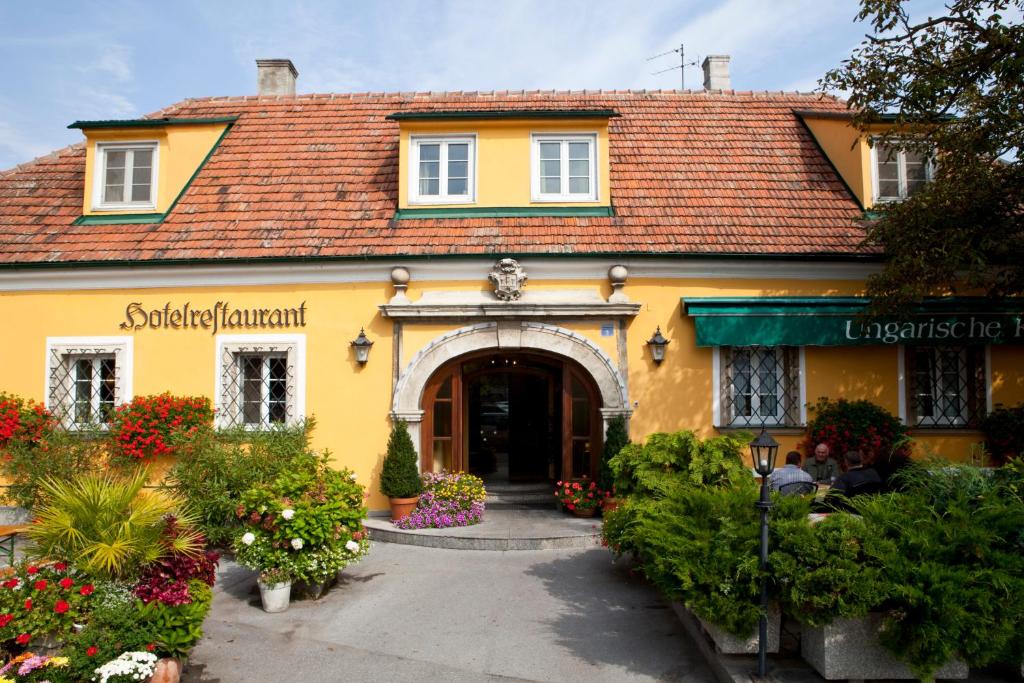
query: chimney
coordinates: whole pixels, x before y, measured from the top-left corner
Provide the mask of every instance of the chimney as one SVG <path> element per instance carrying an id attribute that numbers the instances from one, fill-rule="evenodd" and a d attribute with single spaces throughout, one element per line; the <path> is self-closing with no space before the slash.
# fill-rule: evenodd
<path id="1" fill-rule="evenodd" d="M 730 55 L 709 55 L 703 60 L 702 67 L 704 74 L 704 90 L 728 90 L 731 88 L 729 72 L 729 67 Z"/>
<path id="2" fill-rule="evenodd" d="M 290 59 L 257 59 L 258 89 L 258 95 L 280 95 L 291 96 L 295 95 L 298 72 Z"/>

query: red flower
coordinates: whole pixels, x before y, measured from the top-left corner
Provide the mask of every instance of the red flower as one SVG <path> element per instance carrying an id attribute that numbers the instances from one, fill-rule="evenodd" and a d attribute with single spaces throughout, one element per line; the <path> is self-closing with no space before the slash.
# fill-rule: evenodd
<path id="1" fill-rule="evenodd" d="M 17 636 L 16 641 L 19 645 L 27 645 L 31 640 L 32 636 L 28 633 L 23 633 Z"/>
<path id="2" fill-rule="evenodd" d="M 49 583 L 45 580 L 37 580 L 34 585 L 34 589 L 37 591 L 42 591 L 46 589 Z"/>
<path id="3" fill-rule="evenodd" d="M 0 628 L 6 627 L 15 617 L 10 613 L 6 614 L 0 615 Z"/>
<path id="4" fill-rule="evenodd" d="M 70 607 L 69 603 L 63 600 L 58 600 L 55 605 L 54 610 L 57 614 L 62 614 L 68 611 Z"/>
<path id="5" fill-rule="evenodd" d="M 59 562 L 54 565 L 54 569 L 59 572 L 61 572 L 66 571 L 67 567 L 66 563 L 60 562 Z"/>
<path id="6" fill-rule="evenodd" d="M 24 605 L 25 610 L 31 610 L 33 607 L 33 603 L 31 598 L 25 600 Z"/>
<path id="7" fill-rule="evenodd" d="M 29 574 L 36 574 L 39 572 L 39 568 L 36 566 L 30 566 L 26 569 Z"/>
<path id="8" fill-rule="evenodd" d="M 3 586 L 7 588 L 13 589 L 17 587 L 19 583 L 19 579 L 14 578 L 4 581 Z"/>
<path id="9" fill-rule="evenodd" d="M 94 591 L 94 586 L 91 584 L 85 584 L 79 591 L 82 596 L 87 596 L 91 595 Z"/>
<path id="10" fill-rule="evenodd" d="M 94 646 L 89 646 L 86 651 L 86 656 L 91 657 L 95 656 L 98 652 L 98 647 Z"/>
<path id="11" fill-rule="evenodd" d="M 59 583 L 62 588 L 66 590 L 71 589 L 74 583 L 70 577 L 66 577 L 61 579 Z"/>
<path id="12" fill-rule="evenodd" d="M 155 650 L 155 645 L 154 643 L 150 643 L 146 645 L 146 650 L 151 652 Z"/>

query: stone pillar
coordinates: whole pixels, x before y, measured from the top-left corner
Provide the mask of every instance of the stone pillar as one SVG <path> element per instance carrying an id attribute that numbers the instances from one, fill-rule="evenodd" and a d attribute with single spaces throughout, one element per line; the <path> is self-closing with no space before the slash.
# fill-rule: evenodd
<path id="1" fill-rule="evenodd" d="M 393 411 L 391 415 L 393 421 L 404 420 L 407 424 L 409 434 L 415 449 L 418 455 L 418 467 L 422 472 L 423 449 L 421 446 L 421 426 L 425 410 L 412 410 L 410 411 Z"/>

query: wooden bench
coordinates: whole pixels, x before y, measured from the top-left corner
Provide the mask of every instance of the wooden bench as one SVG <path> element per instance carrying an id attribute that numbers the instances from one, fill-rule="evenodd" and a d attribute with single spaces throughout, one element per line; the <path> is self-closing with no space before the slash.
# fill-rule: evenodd
<path id="1" fill-rule="evenodd" d="M 26 525 L 0 525 L 0 555 L 6 554 L 8 566 L 14 564 L 15 543 L 18 536 L 28 528 Z"/>

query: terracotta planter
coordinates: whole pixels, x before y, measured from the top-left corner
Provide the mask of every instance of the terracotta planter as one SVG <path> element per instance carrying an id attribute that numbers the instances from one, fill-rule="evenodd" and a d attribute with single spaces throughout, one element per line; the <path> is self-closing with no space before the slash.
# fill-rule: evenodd
<path id="1" fill-rule="evenodd" d="M 391 517 L 392 521 L 396 521 L 412 513 L 415 509 L 418 502 L 418 496 L 411 498 L 389 498 L 391 510 Z"/>
<path id="2" fill-rule="evenodd" d="M 149 683 L 178 683 L 182 672 L 182 664 L 179 660 L 172 658 L 163 658 L 158 660 L 153 674 L 149 679 Z"/>
<path id="3" fill-rule="evenodd" d="M 599 508 L 595 507 L 585 509 L 581 509 L 577 507 L 571 511 L 576 517 L 585 518 L 590 518 L 595 516 Z"/>

